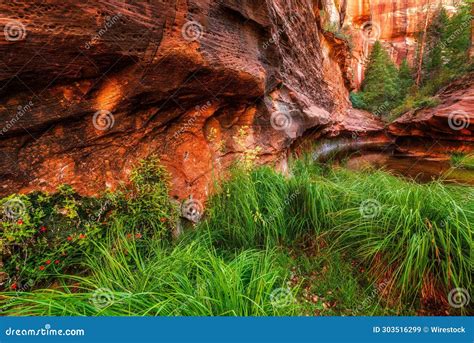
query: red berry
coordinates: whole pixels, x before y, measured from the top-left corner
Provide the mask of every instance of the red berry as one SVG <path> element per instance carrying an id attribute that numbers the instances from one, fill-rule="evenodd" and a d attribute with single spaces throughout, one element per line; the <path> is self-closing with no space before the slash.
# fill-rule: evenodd
<path id="1" fill-rule="evenodd" d="M 53 263 L 58 264 L 61 262 L 59 260 L 54 260 L 56 261 Z"/>
<path id="2" fill-rule="evenodd" d="M 85 239 L 86 237 L 86 235 L 81 233 L 79 236 L 79 239 Z"/>
<path id="3" fill-rule="evenodd" d="M 39 268 L 42 272 L 45 268 L 42 264 Z"/>
<path id="4" fill-rule="evenodd" d="M 72 241 L 73 240 L 72 236 L 68 236 L 67 239 L 68 241 Z"/>
<path id="5" fill-rule="evenodd" d="M 14 290 L 18 289 L 17 288 L 17 284 L 15 283 L 14 283 L 11 285 L 11 289 Z"/>
<path id="6" fill-rule="evenodd" d="M 22 225 L 24 223 L 22 219 L 19 219 L 17 222 L 17 224 Z"/>
<path id="7" fill-rule="evenodd" d="M 51 260 L 47 260 L 46 263 L 47 264 L 49 265 L 51 262 Z"/>
<path id="8" fill-rule="evenodd" d="M 134 236 L 138 239 L 142 238 L 142 237 L 141 233 L 138 233 Z"/>
<path id="9" fill-rule="evenodd" d="M 46 232 L 47 231 L 46 227 L 42 226 L 40 229 L 41 232 Z"/>

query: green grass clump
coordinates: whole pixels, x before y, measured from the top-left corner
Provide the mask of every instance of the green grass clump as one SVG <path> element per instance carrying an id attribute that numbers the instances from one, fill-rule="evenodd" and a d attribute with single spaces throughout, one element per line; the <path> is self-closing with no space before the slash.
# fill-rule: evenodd
<path id="1" fill-rule="evenodd" d="M 421 184 L 399 178 L 382 171 L 369 170 L 354 172 L 343 168 L 318 165 L 305 157 L 293 163 L 289 176 L 284 176 L 267 167 L 250 170 L 234 170 L 232 176 L 208 202 L 206 217 L 201 223 L 174 242 L 168 238 L 171 227 L 163 228 L 162 216 L 173 216 L 172 206 L 163 214 L 160 206 L 170 204 L 161 189 L 128 195 L 123 212 L 117 204 L 108 222 L 106 239 L 96 242 L 96 248 L 86 251 L 87 261 L 76 269 L 88 271 L 82 276 L 58 275 L 55 289 L 3 293 L 0 305 L 5 315 L 268 315 L 344 314 L 348 315 L 409 313 L 429 302 L 446 304 L 449 291 L 456 287 L 469 289 L 472 282 L 472 238 L 474 219 L 474 189 L 468 186 L 447 185 L 440 182 Z M 150 193 L 159 194 L 156 203 L 149 197 Z"/>
<path id="2" fill-rule="evenodd" d="M 468 169 L 474 169 L 474 154 L 468 154 L 468 155 L 460 153 L 461 154 L 453 154 L 451 157 L 451 163 L 454 167 Z"/>
<path id="3" fill-rule="evenodd" d="M 87 264 L 92 274 L 86 277 L 73 277 L 64 279 L 70 286 L 19 294 L 7 293 L 3 310 L 5 315 L 72 315 L 141 316 L 146 315 L 187 316 L 191 315 L 214 316 L 238 316 L 290 315 L 295 314 L 294 302 L 287 302 L 275 307 L 272 301 L 272 294 L 275 290 L 288 288 L 285 283 L 287 271 L 277 264 L 277 252 L 273 250 L 247 250 L 226 257 L 220 256 L 213 247 L 208 244 L 204 235 L 192 242 L 183 242 L 167 248 L 150 240 L 146 242 L 146 249 L 140 246 L 137 240 L 127 238 L 121 228 L 115 228 L 115 232 L 123 232 L 117 236 L 111 236 L 109 241 L 98 246 L 98 254 L 90 258 Z"/>

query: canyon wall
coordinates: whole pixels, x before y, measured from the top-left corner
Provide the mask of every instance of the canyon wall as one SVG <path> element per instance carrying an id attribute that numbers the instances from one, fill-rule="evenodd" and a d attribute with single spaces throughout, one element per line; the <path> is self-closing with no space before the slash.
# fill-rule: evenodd
<path id="1" fill-rule="evenodd" d="M 417 46 L 418 33 L 423 30 L 427 20 L 431 20 L 437 9 L 442 5 L 450 13 L 455 13 L 456 0 L 351 0 L 346 2 L 346 7 L 343 12 L 344 16 L 341 21 L 340 28 L 341 32 L 346 32 L 350 37 L 353 47 L 352 51 L 351 70 L 354 87 L 359 87 L 364 75 L 365 63 L 370 52 L 370 48 L 377 39 L 381 42 L 395 63 L 400 64 L 405 57 L 410 63 L 414 62 Z"/>
<path id="2" fill-rule="evenodd" d="M 307 130 L 317 131 L 345 130 L 340 124 L 349 108 L 347 84 L 348 55 L 345 43 L 329 35 L 324 36 L 317 27 L 318 13 L 315 2 L 304 0 L 230 0 L 222 1 L 200 0 L 173 0 L 126 3 L 114 0 L 91 3 L 58 0 L 45 3 L 25 1 L 0 4 L 2 35 L 0 39 L 0 194 L 35 190 L 54 191 L 59 184 L 70 184 L 83 195 L 96 195 L 106 189 L 113 189 L 126 180 L 137 161 L 152 154 L 158 155 L 171 174 L 173 183 L 173 196 L 177 198 L 205 198 L 215 177 L 237 160 L 271 163 L 285 171 L 287 149 Z"/>
<path id="3" fill-rule="evenodd" d="M 54 192 L 59 184 L 70 184 L 83 195 L 96 195 L 107 189 L 113 189 L 126 180 L 138 161 L 153 154 L 158 156 L 172 175 L 172 194 L 176 199 L 193 198 L 204 199 L 212 192 L 211 185 L 235 161 L 271 164 L 285 172 L 288 150 L 301 143 L 303 136 L 317 139 L 322 136 L 377 136 L 383 140 L 383 124 L 369 113 L 351 109 L 347 93 L 361 81 L 363 62 L 374 34 L 382 40 L 396 60 L 413 55 L 414 36 L 429 0 L 383 0 L 168 0 L 126 3 L 116 0 L 87 3 L 55 0 L 44 3 L 25 1 L 0 3 L 0 131 L 0 195 L 37 190 Z"/>

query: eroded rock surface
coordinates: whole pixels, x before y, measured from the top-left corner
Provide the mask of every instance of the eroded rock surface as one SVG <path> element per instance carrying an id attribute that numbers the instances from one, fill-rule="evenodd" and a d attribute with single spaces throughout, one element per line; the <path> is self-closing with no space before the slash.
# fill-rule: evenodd
<path id="1" fill-rule="evenodd" d="M 434 107 L 411 111 L 394 121 L 389 127 L 389 131 L 392 135 L 400 137 L 416 137 L 455 141 L 474 142 L 474 74 L 470 74 L 450 84 L 439 92 L 437 97 L 441 103 Z"/>
<path id="2" fill-rule="evenodd" d="M 418 34 L 423 28 L 426 20 L 430 20 L 442 4 L 450 14 L 456 10 L 451 0 L 350 0 L 345 2 L 346 6 L 342 30 L 350 35 L 353 47 L 353 57 L 351 61 L 351 70 L 353 77 L 354 86 L 358 87 L 363 79 L 366 62 L 373 44 L 377 39 L 381 42 L 395 63 L 400 64 L 405 57 L 410 63 L 414 63 L 416 56 Z"/>
<path id="3" fill-rule="evenodd" d="M 349 108 L 347 84 L 347 59 L 344 43 L 321 33 L 317 25 L 319 9 L 307 0 L 248 0 L 244 1 L 167 0 L 159 1 L 126 3 L 119 1 L 84 3 L 77 1 L 0 3 L 0 25 L 5 35 L 0 38 L 0 194 L 35 190 L 54 191 L 59 184 L 70 184 L 82 194 L 93 195 L 124 181 L 137 161 L 156 153 L 172 174 L 174 195 L 179 198 L 207 196 L 212 178 L 244 154 L 255 154 L 259 163 L 274 163 L 284 166 L 288 147 L 308 129 L 320 130 L 334 123 L 334 119 Z"/>

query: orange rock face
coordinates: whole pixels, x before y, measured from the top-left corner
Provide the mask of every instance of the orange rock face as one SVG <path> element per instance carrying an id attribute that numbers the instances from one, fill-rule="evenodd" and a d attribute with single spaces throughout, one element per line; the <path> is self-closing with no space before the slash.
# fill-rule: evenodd
<path id="1" fill-rule="evenodd" d="M 389 53 L 395 63 L 399 64 L 406 57 L 410 63 L 414 60 L 417 46 L 416 41 L 418 32 L 422 31 L 425 21 L 431 18 L 441 4 L 450 12 L 453 12 L 452 1 L 447 0 L 348 0 L 342 29 L 349 32 L 353 43 L 353 56 L 351 67 L 353 76 L 354 86 L 359 87 L 364 75 L 365 62 L 376 39 L 380 41 Z"/>
<path id="2" fill-rule="evenodd" d="M 117 1 L 90 3 L 66 1 L 0 3 L 2 35 L 0 39 L 0 194 L 35 190 L 54 191 L 59 184 L 70 184 L 83 194 L 92 195 L 116 186 L 127 178 L 137 161 L 152 154 L 157 154 L 173 176 L 173 195 L 178 198 L 205 198 L 209 193 L 212 180 L 238 158 L 255 155 L 258 163 L 275 163 L 284 167 L 288 147 L 308 129 L 318 130 L 329 127 L 348 107 L 347 50 L 341 42 L 321 33 L 318 27 L 318 9 L 304 0 L 188 1 L 166 0 L 128 3 Z"/>
<path id="3" fill-rule="evenodd" d="M 437 139 L 449 141 L 474 142 L 474 74 L 470 74 L 452 83 L 440 91 L 437 96 L 441 102 L 437 107 L 423 109 L 406 113 L 389 126 L 389 132 L 393 135 L 399 137 L 409 137 L 428 138 L 435 144 Z"/>

